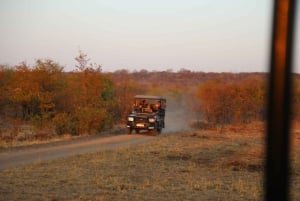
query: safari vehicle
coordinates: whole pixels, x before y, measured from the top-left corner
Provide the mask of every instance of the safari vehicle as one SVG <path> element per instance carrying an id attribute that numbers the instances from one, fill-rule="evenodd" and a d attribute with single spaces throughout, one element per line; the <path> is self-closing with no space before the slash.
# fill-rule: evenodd
<path id="1" fill-rule="evenodd" d="M 131 134 L 134 129 L 136 133 L 140 133 L 141 130 L 145 131 L 154 132 L 155 134 L 159 134 L 165 126 L 165 122 L 164 119 L 165 117 L 166 99 L 162 97 L 157 96 L 138 95 L 134 96 L 133 108 L 131 112 L 128 116 L 127 118 L 127 122 L 128 134 Z"/>

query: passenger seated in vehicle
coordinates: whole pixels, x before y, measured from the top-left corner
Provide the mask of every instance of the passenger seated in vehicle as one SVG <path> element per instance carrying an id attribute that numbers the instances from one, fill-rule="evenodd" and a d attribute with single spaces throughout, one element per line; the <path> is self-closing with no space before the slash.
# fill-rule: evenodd
<path id="1" fill-rule="evenodd" d="M 151 104 L 150 107 L 153 112 L 156 112 L 157 110 L 157 109 L 155 104 Z"/>
<path id="2" fill-rule="evenodd" d="M 138 105 L 138 111 L 139 109 L 141 113 L 143 111 L 141 110 L 145 107 L 146 103 L 146 100 L 141 101 Z"/>
<path id="3" fill-rule="evenodd" d="M 152 112 L 152 110 L 149 105 L 146 101 L 147 100 L 143 100 L 139 103 L 138 108 L 138 110 L 141 112 Z"/>
<path id="4" fill-rule="evenodd" d="M 160 110 L 161 108 L 161 102 L 159 101 L 155 104 L 151 104 L 151 108 L 153 112 L 156 112 Z"/>
<path id="5" fill-rule="evenodd" d="M 156 106 L 157 110 L 161 109 L 161 101 L 158 101 L 156 104 Z"/>
<path id="6" fill-rule="evenodd" d="M 147 104 L 146 100 L 142 100 L 139 105 L 141 109 L 142 108 L 144 108 L 148 105 Z"/>
<path id="7" fill-rule="evenodd" d="M 153 111 L 151 107 L 152 106 L 147 105 L 144 109 L 143 107 L 143 111 L 145 112 L 152 113 Z"/>

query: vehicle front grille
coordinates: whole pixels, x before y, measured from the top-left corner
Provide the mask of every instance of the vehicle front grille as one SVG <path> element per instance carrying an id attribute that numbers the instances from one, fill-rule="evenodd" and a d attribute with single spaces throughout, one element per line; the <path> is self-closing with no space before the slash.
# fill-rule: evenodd
<path id="1" fill-rule="evenodd" d="M 136 123 L 142 123 L 147 122 L 147 118 L 141 117 L 136 117 L 135 120 Z"/>

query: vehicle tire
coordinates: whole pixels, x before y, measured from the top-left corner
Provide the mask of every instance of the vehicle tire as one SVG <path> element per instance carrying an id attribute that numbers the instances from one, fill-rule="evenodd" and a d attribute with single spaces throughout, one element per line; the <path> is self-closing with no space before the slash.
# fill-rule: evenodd
<path id="1" fill-rule="evenodd" d="M 128 133 L 129 135 L 132 134 L 132 128 L 128 128 Z"/>
<path id="2" fill-rule="evenodd" d="M 161 132 L 161 128 L 156 128 L 152 131 L 155 136 L 159 135 Z"/>
<path id="3" fill-rule="evenodd" d="M 157 122 L 155 130 L 156 135 L 161 134 L 162 128 L 163 128 L 161 122 Z"/>
<path id="4" fill-rule="evenodd" d="M 135 129 L 136 134 L 139 134 L 140 132 L 140 130 L 139 129 Z"/>

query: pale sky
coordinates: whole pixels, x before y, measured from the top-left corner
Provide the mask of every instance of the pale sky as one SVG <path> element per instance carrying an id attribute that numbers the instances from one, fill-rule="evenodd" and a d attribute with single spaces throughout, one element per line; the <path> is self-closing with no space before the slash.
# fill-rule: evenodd
<path id="1" fill-rule="evenodd" d="M 101 64 L 104 71 L 114 71 L 120 69 L 127 69 L 131 71 L 144 69 L 160 71 L 171 69 L 176 71 L 182 68 L 189 69 L 193 71 L 216 72 L 264 72 L 268 71 L 271 23 L 272 0 L 221 0 L 217 1 L 207 0 L 81 0 L 0 0 L 0 64 L 16 65 L 23 61 L 32 65 L 36 59 L 49 58 L 64 66 L 66 71 L 73 70 L 76 63 L 74 59 L 78 54 L 79 49 L 86 53 L 93 63 Z M 299 62 L 297 58 L 297 66 Z"/>

